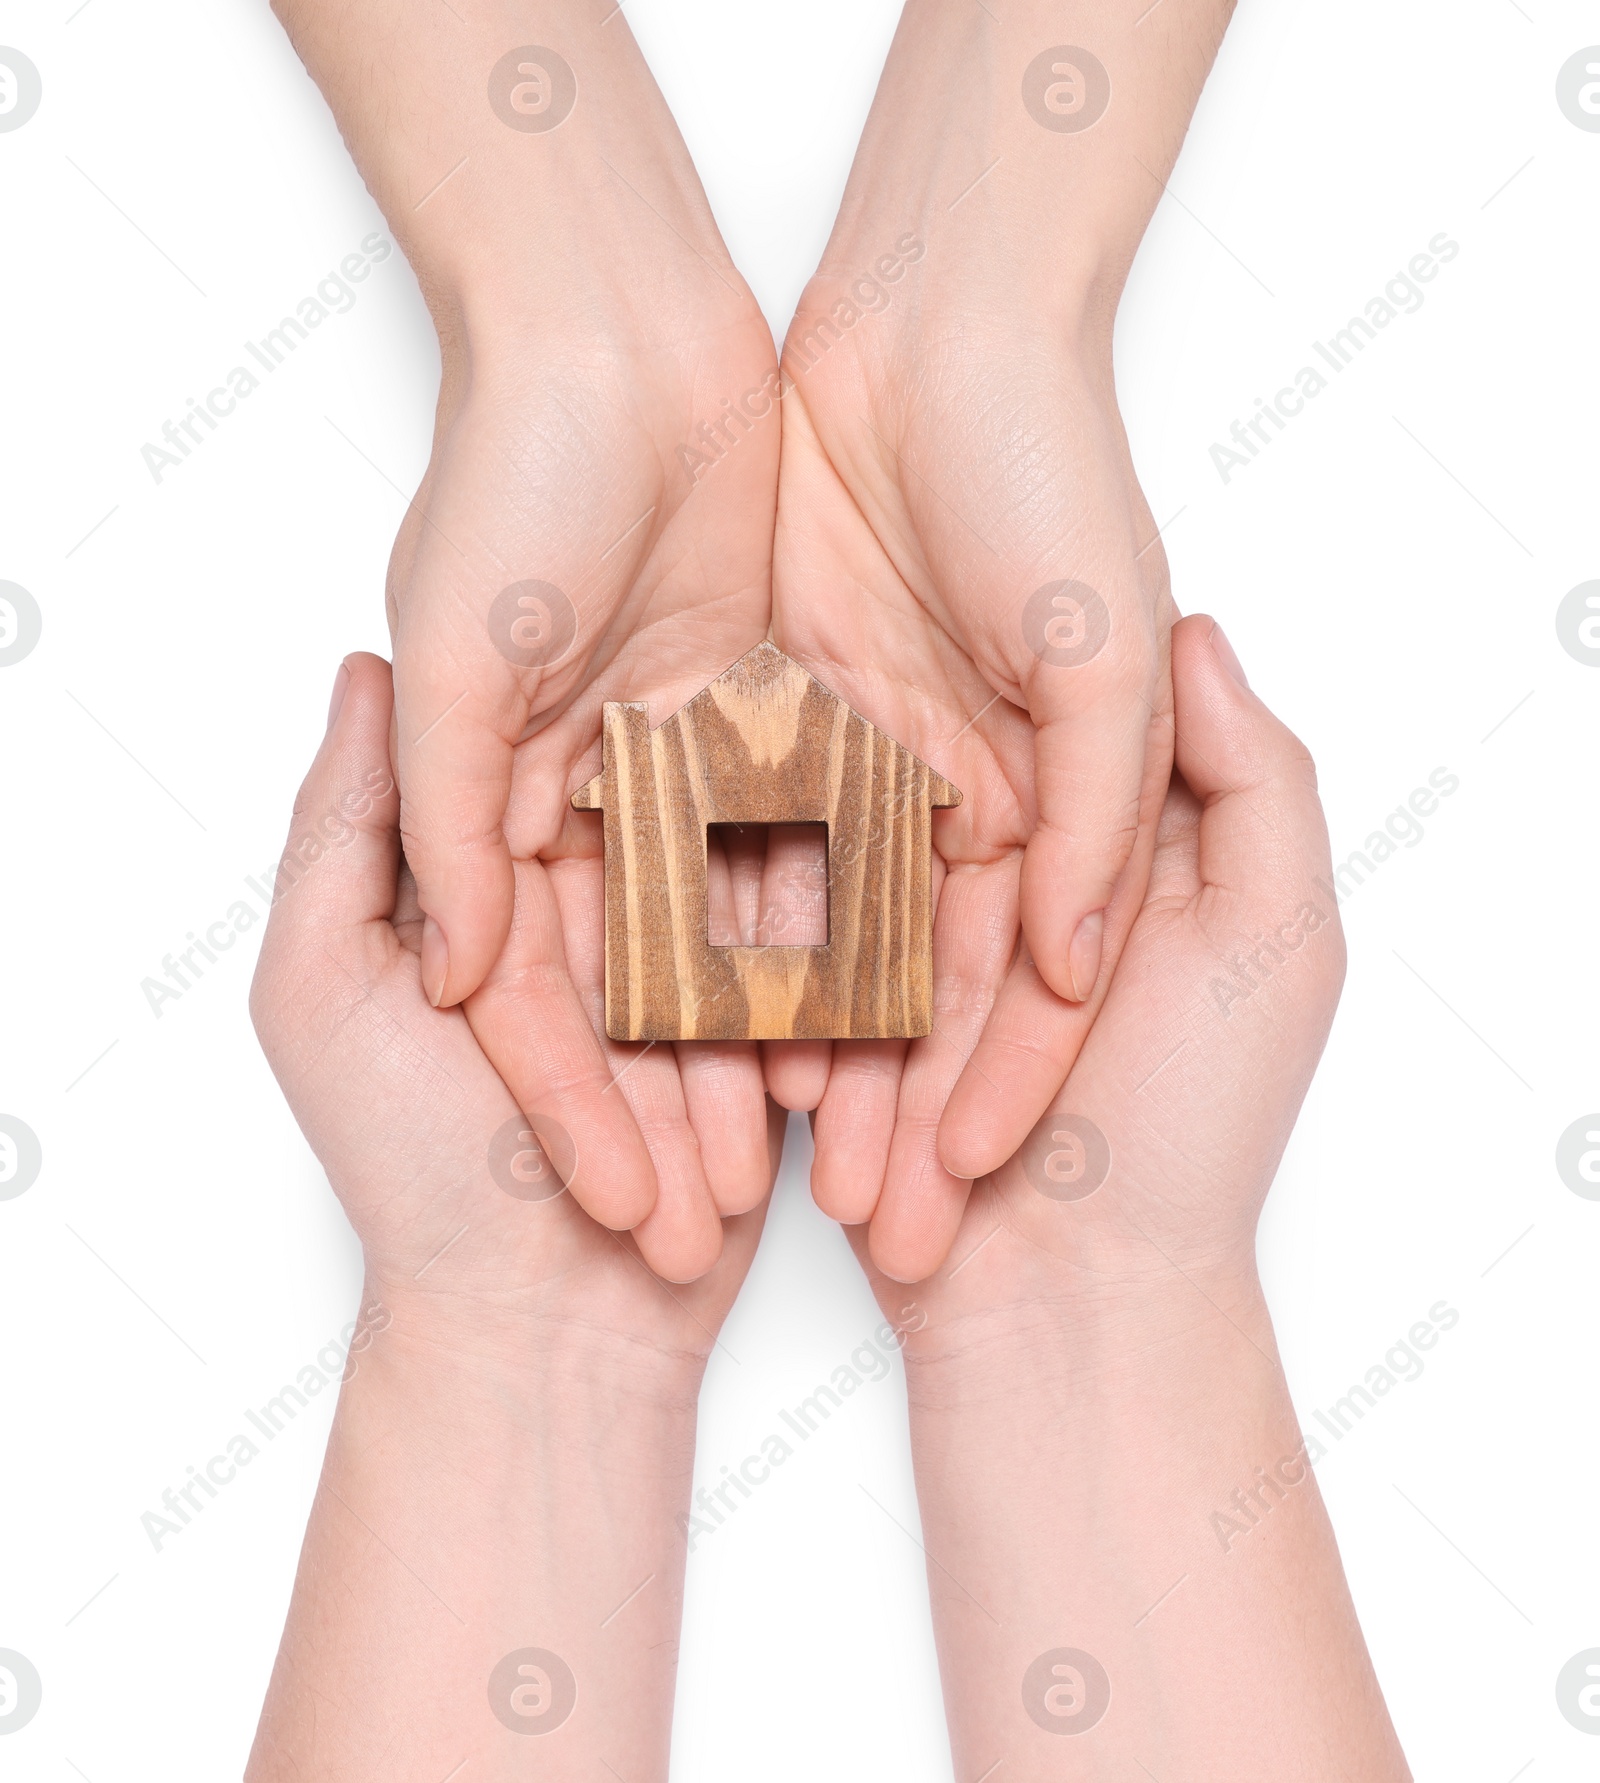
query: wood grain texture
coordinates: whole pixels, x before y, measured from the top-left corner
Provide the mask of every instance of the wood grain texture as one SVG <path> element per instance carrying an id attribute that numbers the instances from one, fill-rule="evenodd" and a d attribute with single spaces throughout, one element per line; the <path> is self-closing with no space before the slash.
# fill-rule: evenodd
<path id="1" fill-rule="evenodd" d="M 604 812 L 607 1033 L 616 1040 L 891 1038 L 925 1036 L 932 1023 L 931 810 L 960 803 L 961 792 L 856 712 L 769 642 L 758 646 L 653 731 L 645 704 L 607 702 L 603 715 L 603 770 L 572 796 L 573 807 Z M 828 941 L 822 946 L 712 947 L 708 941 L 707 825 L 766 824 L 827 823 Z"/>

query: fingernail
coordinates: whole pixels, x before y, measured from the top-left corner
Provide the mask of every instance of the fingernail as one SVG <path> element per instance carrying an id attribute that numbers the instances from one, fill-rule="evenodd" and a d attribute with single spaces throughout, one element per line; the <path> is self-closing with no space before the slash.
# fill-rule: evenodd
<path id="1" fill-rule="evenodd" d="M 448 945 L 445 933 L 432 916 L 426 916 L 424 924 L 421 954 L 421 969 L 423 986 L 430 1002 L 435 1008 L 439 1007 L 443 997 L 448 973 Z"/>
<path id="2" fill-rule="evenodd" d="M 1220 624 L 1214 624 L 1210 637 L 1211 644 L 1222 664 L 1236 683 L 1248 690 L 1249 685 L 1246 675 L 1238 658 Z"/>
<path id="3" fill-rule="evenodd" d="M 1068 964 L 1076 1002 L 1086 1002 L 1094 989 L 1100 970 L 1103 945 L 1104 911 L 1096 911 L 1087 915 L 1081 920 L 1070 944 Z"/>
<path id="4" fill-rule="evenodd" d="M 326 728 L 331 731 L 338 717 L 345 699 L 350 679 L 350 672 L 346 663 L 341 662 L 332 689 L 328 711 Z"/>

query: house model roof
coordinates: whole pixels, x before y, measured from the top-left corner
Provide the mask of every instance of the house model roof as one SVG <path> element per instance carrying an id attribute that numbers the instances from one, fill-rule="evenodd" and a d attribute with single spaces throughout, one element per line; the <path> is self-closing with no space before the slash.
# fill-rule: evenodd
<path id="1" fill-rule="evenodd" d="M 937 809 L 960 805 L 963 793 L 904 746 L 868 720 L 768 639 L 751 649 L 668 718 L 659 729 L 676 722 L 696 723 L 696 713 L 739 714 L 742 733 L 749 739 L 751 766 L 775 768 L 790 753 L 798 739 L 801 715 L 808 703 L 824 701 L 838 708 L 929 774 L 929 803 Z M 577 809 L 603 809 L 604 770 L 572 794 L 571 804 Z M 643 703 L 616 702 L 632 710 L 649 711 Z M 724 821 L 785 821 L 784 818 L 750 819 Z"/>

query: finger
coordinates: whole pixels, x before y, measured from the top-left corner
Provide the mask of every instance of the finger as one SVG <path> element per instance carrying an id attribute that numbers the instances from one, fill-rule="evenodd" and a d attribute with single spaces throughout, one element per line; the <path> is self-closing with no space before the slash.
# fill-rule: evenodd
<path id="1" fill-rule="evenodd" d="M 465 1001 L 465 1012 L 480 1045 L 530 1120 L 555 1123 L 560 1133 L 554 1140 L 541 1128 L 547 1150 L 578 1203 L 601 1224 L 617 1230 L 635 1228 L 656 1206 L 659 1185 L 647 1145 L 624 1098 L 613 1093 L 612 1071 L 568 968 L 561 912 L 548 873 L 538 861 L 517 864 L 513 917 L 507 943 L 479 989 Z"/>
<path id="2" fill-rule="evenodd" d="M 1090 999 L 1105 961 L 1105 913 L 1137 839 L 1157 654 L 1153 627 L 1122 621 L 1091 660 L 1075 662 L 1078 652 L 1093 645 L 1105 603 L 1081 584 L 1069 584 L 1053 599 L 1065 603 L 1062 613 L 1044 622 L 1039 653 L 1023 685 L 1036 726 L 1035 757 L 1036 831 L 1027 844 L 1021 883 L 1021 924 L 1041 977 L 1060 997 L 1080 1004 Z M 1136 614 L 1138 605 L 1129 601 L 1120 611 Z"/>
<path id="3" fill-rule="evenodd" d="M 656 1206 L 634 1231 L 640 1251 L 663 1278 L 681 1282 L 697 1278 L 714 1264 L 721 1244 L 721 1230 L 698 1142 L 688 1120 L 679 1070 L 672 1045 L 627 1045 L 602 1042 L 610 1084 L 603 1094 L 609 1107 L 620 1102 L 632 1116 L 654 1165 L 657 1188 Z M 568 858 L 553 864 L 549 872 L 560 912 L 570 971 L 584 1003 L 590 1032 L 598 1037 L 604 1033 L 604 909 L 600 889 L 601 863 L 593 858 Z"/>
<path id="4" fill-rule="evenodd" d="M 1014 963 L 940 1122 L 940 1159 L 958 1177 L 979 1178 L 997 1170 L 1026 1139 L 1070 1072 L 1107 994 L 1114 969 L 1145 897 L 1170 777 L 1172 723 L 1163 698 L 1162 708 L 1149 719 L 1135 846 L 1105 912 L 1105 966 L 1090 997 L 1081 1003 L 1061 998 L 1044 979 L 1026 947 Z"/>
<path id="5" fill-rule="evenodd" d="M 680 1284 L 697 1280 L 716 1264 L 722 1246 L 722 1229 L 699 1143 L 688 1117 L 683 1084 L 672 1045 L 645 1044 L 609 1048 L 616 1069 L 611 1095 L 623 1098 L 638 1126 L 655 1167 L 658 1186 L 657 1200 L 649 1215 L 634 1228 L 634 1238 L 645 1261 L 664 1280 Z"/>
<path id="6" fill-rule="evenodd" d="M 929 1311 L 914 1295 L 907 1295 L 905 1284 L 881 1271 L 871 1254 L 869 1229 L 861 1226 L 845 1227 L 844 1235 L 882 1312 L 895 1332 L 902 1349 L 915 1343 L 917 1334 L 930 1328 Z M 997 1203 L 997 1188 L 992 1181 L 973 1183 L 955 1245 L 959 1255 L 948 1274 L 955 1275 L 964 1260 L 975 1255 L 1004 1215 Z"/>
<path id="7" fill-rule="evenodd" d="M 884 1190 L 870 1223 L 869 1246 L 874 1263 L 885 1274 L 900 1282 L 919 1282 L 934 1273 L 947 1256 L 959 1226 L 972 1184 L 953 1176 L 939 1161 L 937 1145 L 939 1108 L 927 1085 L 917 1086 L 909 1070 L 902 1083 L 901 1106 L 893 1132 Z"/>
<path id="8" fill-rule="evenodd" d="M 398 858 L 398 799 L 389 746 L 392 687 L 389 665 L 373 654 L 355 653 L 345 659 L 335 680 L 326 734 L 296 798 L 288 838 L 275 874 L 273 902 L 262 950 L 263 962 L 329 943 L 376 920 L 387 921 L 394 912 Z"/>
<path id="9" fill-rule="evenodd" d="M 448 624 L 437 605 L 418 620 L 402 621 L 396 634 L 395 723 L 405 849 L 425 915 L 422 966 L 424 988 L 436 1006 L 456 1005 L 482 983 L 510 931 L 514 893 L 511 857 L 502 831 L 513 771 L 513 747 L 528 719 L 529 700 L 511 664 L 491 648 L 483 625 L 458 608 Z"/>
<path id="10" fill-rule="evenodd" d="M 834 1043 L 831 1072 L 813 1122 L 814 1155 L 810 1187 L 817 1206 L 825 1215 L 847 1226 L 868 1222 L 877 1206 L 886 1174 L 907 1047 L 905 1041 L 843 1041 Z"/>
<path id="11" fill-rule="evenodd" d="M 1103 995 L 1098 989 L 1088 1003 L 1072 1003 L 1055 995 L 1026 953 L 1014 963 L 998 993 L 989 1020 L 952 1091 L 939 1125 L 939 1158 L 956 1176 L 969 1181 L 997 1169 L 1021 1145 L 1060 1087 L 1092 1025 Z"/>
<path id="12" fill-rule="evenodd" d="M 770 1206 L 770 1193 L 780 1167 L 787 1116 L 767 1098 L 764 1117 L 765 1193 L 754 1209 L 722 1220 L 723 1247 L 715 1265 L 691 1283 L 670 1287 L 657 1283 L 657 1291 L 669 1298 L 698 1328 L 700 1336 L 713 1341 L 754 1259 Z M 640 1253 L 635 1234 L 617 1235 L 615 1242 L 635 1261 L 648 1268 Z M 685 1333 L 691 1347 L 697 1340 Z"/>
<path id="13" fill-rule="evenodd" d="M 1332 904 L 1329 849 L 1313 761 L 1302 743 L 1248 687 L 1227 640 L 1211 618 L 1199 614 L 1179 623 L 1172 636 L 1177 733 L 1176 760 L 1184 781 L 1203 806 L 1199 831 L 1199 872 L 1202 883 L 1271 914 L 1278 906 L 1320 890 L 1323 904 Z"/>
<path id="14" fill-rule="evenodd" d="M 720 1216 L 740 1215 L 757 1206 L 769 1191 L 768 1104 L 758 1051 L 755 1045 L 688 1042 L 675 1047 L 686 1115 L 695 1138 L 712 1199 Z"/>
<path id="15" fill-rule="evenodd" d="M 824 1099 L 831 1071 L 834 1043 L 826 1041 L 770 1041 L 761 1043 L 762 1068 L 767 1091 L 782 1108 L 794 1112 L 809 1112 L 818 1108 Z"/>
<path id="16" fill-rule="evenodd" d="M 933 1032 L 910 1045 L 902 1080 L 883 1191 L 871 1221 L 870 1254 L 883 1272 L 901 1281 L 922 1280 L 941 1265 L 953 1241 L 972 1185 L 947 1169 L 939 1158 L 937 1139 L 940 1117 L 983 1028 L 1010 963 L 1015 927 L 1016 867 L 1012 856 L 986 866 L 951 869 L 943 879 L 935 921 L 935 968 Z"/>
<path id="17" fill-rule="evenodd" d="M 768 1098 L 763 1097 L 761 1132 L 762 1171 L 762 1193 L 753 1206 L 737 1214 L 727 1216 L 722 1222 L 723 1244 L 716 1266 L 700 1280 L 714 1292 L 720 1287 L 726 1304 L 727 1280 L 742 1281 L 754 1259 L 769 1206 L 769 1199 L 781 1162 L 787 1119 L 785 1112 Z"/>

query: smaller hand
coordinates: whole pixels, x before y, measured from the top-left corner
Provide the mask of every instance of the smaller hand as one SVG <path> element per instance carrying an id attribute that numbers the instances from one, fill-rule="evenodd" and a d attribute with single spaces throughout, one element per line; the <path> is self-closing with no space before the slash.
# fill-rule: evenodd
<path id="1" fill-rule="evenodd" d="M 584 1340 L 625 1352 L 636 1347 L 704 1361 L 754 1251 L 765 1210 L 761 1205 L 725 1222 L 729 1240 L 715 1269 L 687 1289 L 669 1289 L 647 1268 L 633 1239 L 597 1225 L 574 1198 L 589 1165 L 584 1134 L 522 1109 L 490 1063 L 462 1009 L 434 1009 L 423 989 L 420 961 L 422 917 L 399 847 L 398 800 L 389 752 L 393 684 L 385 662 L 355 654 L 340 677 L 328 732 L 297 798 L 286 859 L 252 991 L 252 1010 L 261 1042 L 284 1093 L 362 1242 L 371 1287 L 395 1314 L 464 1346 L 493 1345 L 520 1358 L 536 1345 Z M 551 906 L 536 862 L 519 865 L 511 940 L 475 1000 L 474 1019 L 491 1030 L 539 971 L 535 955 Z M 770 1187 L 781 1147 L 782 1115 L 770 1109 L 766 1181 Z"/>
<path id="2" fill-rule="evenodd" d="M 1085 1777 L 1145 1773 L 1212 1783 L 1257 1777 L 1409 1783 L 1316 1483 L 1317 1437 L 1302 1429 L 1281 1366 L 1253 1255 L 1257 1218 L 1328 1032 L 1345 965 L 1325 828 L 1307 752 L 1246 686 L 1226 642 L 1208 619 L 1187 618 L 1172 630 L 1177 772 L 1164 807 L 1148 887 L 1101 1011 L 1061 1092 L 1019 1153 L 971 1195 L 949 1269 L 919 1286 L 905 1350 L 913 1454 L 933 1604 L 957 1774 L 972 1776 L 1000 1749 L 1018 1780 L 1059 1777 L 1064 1744 L 1086 1753 Z M 907 1291 L 878 1273 L 874 1289 L 890 1316 Z"/>
<path id="3" fill-rule="evenodd" d="M 605 1752 L 632 1776 L 665 1775 L 697 1401 L 705 1362 L 759 1240 L 763 1205 L 728 1219 L 720 1260 L 688 1288 L 670 1287 L 648 1268 L 634 1237 L 597 1225 L 561 1180 L 581 1187 L 593 1167 L 592 1136 L 522 1109 L 481 1049 L 468 1016 L 491 1029 L 551 976 L 540 956 L 554 898 L 536 861 L 516 867 L 510 939 L 468 1008 L 435 1009 L 423 989 L 419 900 L 400 854 L 397 795 L 389 748 L 393 684 L 381 659 L 354 655 L 336 687 L 331 725 L 301 791 L 253 990 L 252 1009 L 268 1060 L 363 1244 L 371 1332 L 380 1332 L 342 1386 L 285 1631 L 247 1773 L 253 1783 L 315 1777 L 338 1783 L 369 1776 L 373 1752 L 394 1748 L 406 1776 L 507 1775 L 523 1763 L 511 1751 L 563 1719 L 559 1679 L 576 1680 L 579 1710 L 558 1737 L 564 1775 L 593 1775 Z M 763 1182 L 770 1186 L 781 1143 L 781 1114 L 769 1109 Z"/>
<path id="4" fill-rule="evenodd" d="M 965 1211 L 951 1272 L 917 1289 L 942 1348 L 978 1348 L 987 1337 L 1014 1333 L 1049 1307 L 1073 1306 L 1085 1315 L 1164 1292 L 1193 1297 L 1195 1281 L 1254 1282 L 1254 1236 L 1261 1207 L 1326 1039 L 1343 979 L 1345 954 L 1313 764 L 1302 745 L 1247 686 L 1226 638 L 1209 618 L 1182 619 L 1172 633 L 1177 770 L 1161 816 L 1149 886 L 1103 1006 L 1067 1081 L 1016 1157 L 978 1186 Z M 880 1276 L 877 1286 L 885 1306 L 904 1300 L 899 1285 Z"/>

